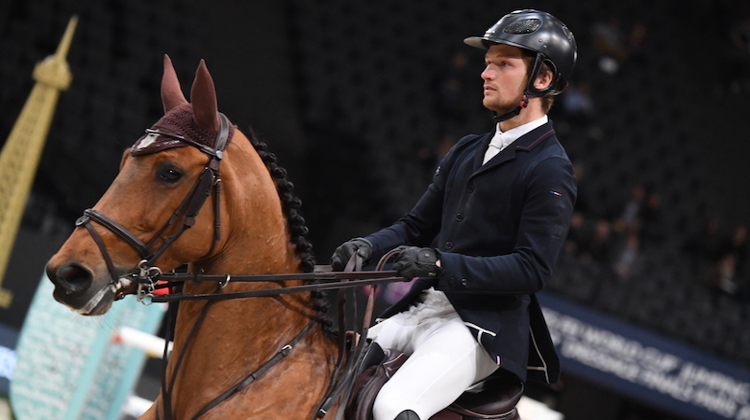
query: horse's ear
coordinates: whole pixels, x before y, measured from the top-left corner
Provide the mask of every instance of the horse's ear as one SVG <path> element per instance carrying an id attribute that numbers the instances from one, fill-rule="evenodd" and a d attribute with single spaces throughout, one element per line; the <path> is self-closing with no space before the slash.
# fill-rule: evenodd
<path id="1" fill-rule="evenodd" d="M 214 83 L 210 74 L 205 64 L 204 60 L 201 60 L 195 78 L 191 91 L 191 100 L 193 107 L 194 122 L 200 127 L 212 131 L 217 131 L 220 125 L 218 113 L 218 108 Z"/>
<path id="2" fill-rule="evenodd" d="M 165 113 L 177 106 L 188 103 L 181 89 L 180 84 L 171 60 L 168 55 L 165 54 L 164 59 L 164 71 L 162 79 L 161 92 L 164 110 Z"/>

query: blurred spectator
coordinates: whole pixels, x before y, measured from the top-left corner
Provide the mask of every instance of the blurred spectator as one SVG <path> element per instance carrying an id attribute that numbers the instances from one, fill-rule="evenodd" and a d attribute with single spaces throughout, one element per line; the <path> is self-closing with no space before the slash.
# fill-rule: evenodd
<path id="1" fill-rule="evenodd" d="M 568 86 L 561 98 L 561 106 L 565 117 L 572 122 L 586 123 L 591 121 L 595 115 L 594 101 L 590 94 L 590 83 L 583 81 L 578 83 L 574 83 Z"/>
<path id="2" fill-rule="evenodd" d="M 567 238 L 564 246 L 564 250 L 567 254 L 575 256 L 580 255 L 584 246 L 584 214 L 580 211 L 574 211 L 572 216 Z"/>
<path id="3" fill-rule="evenodd" d="M 646 197 L 646 188 L 640 184 L 632 187 L 628 200 L 622 205 L 618 214 L 615 220 L 616 230 L 625 232 L 628 231 L 640 231 L 642 222 L 641 218 Z"/>
<path id="4" fill-rule="evenodd" d="M 664 223 L 661 197 L 658 193 L 652 192 L 647 195 L 645 202 L 640 214 L 641 224 L 640 235 L 644 245 L 659 245 L 665 240 Z"/>
<path id="5" fill-rule="evenodd" d="M 629 278 L 641 272 L 642 258 L 640 247 L 640 238 L 638 232 L 632 232 L 627 233 L 615 259 L 613 267 L 616 273 L 622 278 Z"/>
<path id="6" fill-rule="evenodd" d="M 627 36 L 626 43 L 629 60 L 639 64 L 643 64 L 646 53 L 647 53 L 646 40 L 647 31 L 646 27 L 643 23 L 637 22 Z"/>
<path id="7" fill-rule="evenodd" d="M 630 30 L 626 33 L 623 31 L 621 22 L 618 18 L 613 16 L 605 21 L 595 24 L 593 30 L 594 47 L 599 56 L 599 69 L 605 73 L 610 74 L 617 73 L 622 65 L 629 61 L 633 61 L 642 64 L 647 51 L 646 40 L 647 42 L 647 28 L 642 22 L 636 22 Z"/>
<path id="8" fill-rule="evenodd" d="M 589 237 L 584 239 L 583 242 L 581 257 L 584 261 L 591 260 L 604 264 L 608 266 L 612 263 L 613 249 L 613 238 L 611 230 L 611 224 L 608 220 L 600 219 L 595 224 L 593 231 Z"/>
<path id="9" fill-rule="evenodd" d="M 739 290 L 736 267 L 737 260 L 734 254 L 727 254 L 720 259 L 709 272 L 707 279 L 707 283 L 710 288 L 717 292 L 733 295 L 737 294 Z"/>
<path id="10" fill-rule="evenodd" d="M 605 21 L 594 24 L 593 31 L 594 47 L 599 55 L 599 66 L 602 71 L 608 74 L 613 74 L 617 72 L 621 64 L 624 63 L 628 55 L 624 42 L 619 18 L 612 16 Z"/>
<path id="11" fill-rule="evenodd" d="M 729 255 L 735 256 L 735 270 L 738 275 L 745 275 L 745 266 L 748 249 L 748 243 L 747 226 L 743 224 L 736 225 L 731 234 L 724 243 L 721 248 L 721 254 L 723 258 Z"/>

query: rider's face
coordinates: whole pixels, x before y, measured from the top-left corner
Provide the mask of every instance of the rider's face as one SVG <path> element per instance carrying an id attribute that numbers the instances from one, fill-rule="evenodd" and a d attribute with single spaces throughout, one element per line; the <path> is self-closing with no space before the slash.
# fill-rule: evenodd
<path id="1" fill-rule="evenodd" d="M 484 81 L 484 92 L 483 105 L 487 108 L 500 114 L 513 110 L 520 103 L 527 80 L 527 63 L 520 48 L 504 44 L 499 44 L 490 46 L 485 55 L 486 66 L 481 76 Z"/>

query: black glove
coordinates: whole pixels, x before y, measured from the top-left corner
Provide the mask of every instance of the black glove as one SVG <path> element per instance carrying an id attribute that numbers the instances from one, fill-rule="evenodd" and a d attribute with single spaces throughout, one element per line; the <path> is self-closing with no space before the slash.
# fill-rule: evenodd
<path id="1" fill-rule="evenodd" d="M 397 271 L 400 276 L 404 277 L 408 280 L 419 277 L 429 277 L 438 278 L 446 271 L 436 263 L 440 260 L 440 253 L 437 249 L 429 248 L 423 248 L 411 246 L 401 246 L 401 251 L 398 255 L 393 265 L 393 269 Z"/>
<path id="2" fill-rule="evenodd" d="M 367 263 L 372 254 L 372 246 L 368 241 L 363 238 L 355 238 L 344 243 L 337 248 L 336 249 L 330 260 L 333 270 L 338 271 L 342 271 L 355 252 L 363 258 L 363 264 Z"/>

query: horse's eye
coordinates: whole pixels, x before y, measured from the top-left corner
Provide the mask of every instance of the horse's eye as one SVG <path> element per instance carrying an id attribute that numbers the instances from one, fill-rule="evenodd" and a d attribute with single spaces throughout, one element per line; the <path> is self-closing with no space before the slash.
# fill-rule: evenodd
<path id="1" fill-rule="evenodd" d="M 181 179 L 183 175 L 181 171 L 175 167 L 171 165 L 164 165 L 157 170 L 157 176 L 158 180 L 168 183 L 175 183 Z"/>

